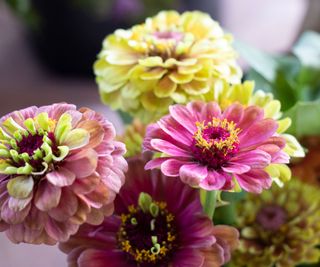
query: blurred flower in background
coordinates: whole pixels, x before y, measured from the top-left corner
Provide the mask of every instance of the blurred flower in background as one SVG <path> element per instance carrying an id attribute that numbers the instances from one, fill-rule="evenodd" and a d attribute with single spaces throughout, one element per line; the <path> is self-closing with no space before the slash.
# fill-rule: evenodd
<path id="1" fill-rule="evenodd" d="M 233 255 L 231 266 L 240 267 L 275 266 L 280 267 L 295 266 L 303 263 L 308 264 L 317 262 L 320 257 L 320 250 L 316 247 L 320 242 L 320 224 L 319 220 L 320 212 L 320 197 L 318 189 L 302 182 L 297 179 L 293 179 L 282 188 L 274 187 L 269 191 L 265 191 L 260 195 L 249 195 L 243 200 L 238 203 L 236 216 L 237 227 L 240 232 L 240 245 Z"/>
<path id="2" fill-rule="evenodd" d="M 219 225 L 215 227 L 209 218 L 203 214 L 198 191 L 185 185 L 178 180 L 166 177 L 156 170 L 150 172 L 144 170 L 144 160 L 130 158 L 129 163 L 129 169 L 125 184 L 115 202 L 115 214 L 107 219 L 99 226 L 84 225 L 68 242 L 60 244 L 60 249 L 68 254 L 68 262 L 70 267 L 84 266 L 89 267 L 105 266 L 116 267 L 132 267 L 169 266 L 218 267 L 230 260 L 230 254 L 237 244 L 238 233 L 233 227 Z"/>
<path id="3" fill-rule="evenodd" d="M 145 122 L 153 120 L 166 113 L 169 105 L 173 103 L 186 103 L 192 99 L 201 99 L 203 94 L 207 93 L 211 87 L 221 87 L 223 82 L 234 83 L 239 83 L 242 75 L 241 71 L 235 60 L 236 54 L 231 45 L 232 38 L 224 33 L 218 23 L 212 20 L 208 14 L 197 12 L 186 12 L 180 15 L 176 11 L 161 12 L 154 17 L 147 19 L 145 23 L 135 26 L 128 30 L 118 30 L 104 40 L 103 47 L 94 66 L 97 82 L 99 86 L 102 101 L 115 109 L 119 109 L 138 117 Z"/>

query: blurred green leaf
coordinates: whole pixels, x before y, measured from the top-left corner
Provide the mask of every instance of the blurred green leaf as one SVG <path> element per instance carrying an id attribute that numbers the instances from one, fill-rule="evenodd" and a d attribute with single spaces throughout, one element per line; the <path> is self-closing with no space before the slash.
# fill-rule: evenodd
<path id="1" fill-rule="evenodd" d="M 315 32 L 314 32 L 309 31 L 305 32 L 294 46 L 293 49 L 293 54 L 297 56 L 297 58 L 301 61 L 303 65 L 315 68 L 320 68 L 320 34 L 319 34 Z"/>
<path id="2" fill-rule="evenodd" d="M 273 82 L 276 76 L 276 74 L 278 66 L 277 62 L 274 57 L 255 48 L 251 46 L 239 41 L 235 41 L 234 45 L 236 49 L 240 54 L 250 65 L 250 66 L 266 80 L 271 83 Z"/>
<path id="3" fill-rule="evenodd" d="M 292 134 L 299 138 L 303 136 L 312 135 L 320 135 L 320 101 L 315 101 L 313 102 L 300 102 L 296 103 L 294 107 L 293 107 L 284 113 L 284 117 L 290 117 L 292 120 L 292 126 L 288 129 L 288 133 Z"/>

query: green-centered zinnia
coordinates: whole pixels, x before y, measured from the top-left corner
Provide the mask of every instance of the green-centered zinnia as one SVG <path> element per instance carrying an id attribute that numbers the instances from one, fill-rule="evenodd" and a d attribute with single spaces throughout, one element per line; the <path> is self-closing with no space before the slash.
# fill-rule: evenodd
<path id="1" fill-rule="evenodd" d="M 259 266 L 268 267 L 289 267 L 304 263 L 314 263 L 318 261 L 320 257 L 320 250 L 316 247 L 320 242 L 320 197 L 318 189 L 302 182 L 296 179 L 286 184 L 284 188 L 274 187 L 270 191 L 265 191 L 260 195 L 248 195 L 246 199 L 239 203 L 237 210 L 237 226 L 240 232 L 240 245 L 238 250 L 234 254 L 232 259 L 234 267 L 255 267 Z"/>

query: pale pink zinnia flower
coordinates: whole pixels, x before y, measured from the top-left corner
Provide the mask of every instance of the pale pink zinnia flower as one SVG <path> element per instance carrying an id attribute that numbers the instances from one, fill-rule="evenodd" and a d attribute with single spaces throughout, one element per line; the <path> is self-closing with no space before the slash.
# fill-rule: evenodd
<path id="1" fill-rule="evenodd" d="M 86 222 L 92 224 L 100 224 L 106 215 L 110 215 L 113 211 L 113 201 L 124 182 L 124 172 L 127 168 L 127 164 L 123 156 L 125 149 L 124 144 L 114 141 L 115 131 L 113 125 L 99 114 L 87 108 L 77 110 L 76 106 L 67 104 L 55 104 L 50 106 L 32 107 L 11 113 L 0 119 L 0 231 L 5 231 L 10 240 L 15 243 L 19 242 L 54 244 L 58 241 L 66 241 L 70 235 L 76 233 L 80 225 Z"/>
<path id="2" fill-rule="evenodd" d="M 146 165 L 146 169 L 152 169 L 160 166 L 163 173 L 168 176 L 180 177 L 182 181 L 190 185 L 202 188 L 206 190 L 233 190 L 237 184 L 246 191 L 258 193 L 272 185 L 272 179 L 265 169 L 270 163 L 289 163 L 289 157 L 283 150 L 285 146 L 285 140 L 276 133 L 278 124 L 275 120 L 264 118 L 264 110 L 256 106 L 245 107 L 237 103 L 231 105 L 222 112 L 218 104 L 213 102 L 208 103 L 198 102 L 191 102 L 187 106 L 175 105 L 170 107 L 170 114 L 148 127 L 144 143 L 144 149 L 162 153 L 159 158 L 153 159 Z"/>
<path id="3" fill-rule="evenodd" d="M 111 216 L 106 218 L 100 226 L 93 226 L 85 224 L 81 226 L 77 234 L 73 236 L 65 243 L 60 243 L 60 249 L 68 254 L 68 267 L 74 267 L 213 267 L 219 267 L 229 261 L 231 252 L 238 245 L 238 233 L 235 228 L 223 225 L 215 226 L 209 218 L 203 213 L 198 190 L 191 188 L 177 179 L 167 179 L 159 170 L 145 171 L 144 167 L 145 161 L 131 158 L 129 162 L 129 170 L 127 174 L 126 184 L 122 188 L 115 201 L 115 213 Z"/>

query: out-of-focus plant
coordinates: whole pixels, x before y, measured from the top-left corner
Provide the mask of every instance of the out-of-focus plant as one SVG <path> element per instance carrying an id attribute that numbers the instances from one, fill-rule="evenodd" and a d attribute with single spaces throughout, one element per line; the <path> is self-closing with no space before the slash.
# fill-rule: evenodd
<path id="1" fill-rule="evenodd" d="M 241 55 L 249 64 L 251 68 L 248 72 L 246 78 L 256 82 L 256 88 L 265 90 L 273 93 L 277 99 L 281 101 L 283 110 L 287 116 L 291 117 L 293 122 L 289 132 L 299 137 L 309 135 L 318 134 L 320 131 L 320 121 L 314 119 L 320 117 L 320 34 L 309 31 L 304 33 L 294 45 L 291 52 L 287 55 L 275 56 L 265 53 L 240 42 L 236 42 L 235 46 Z"/>

